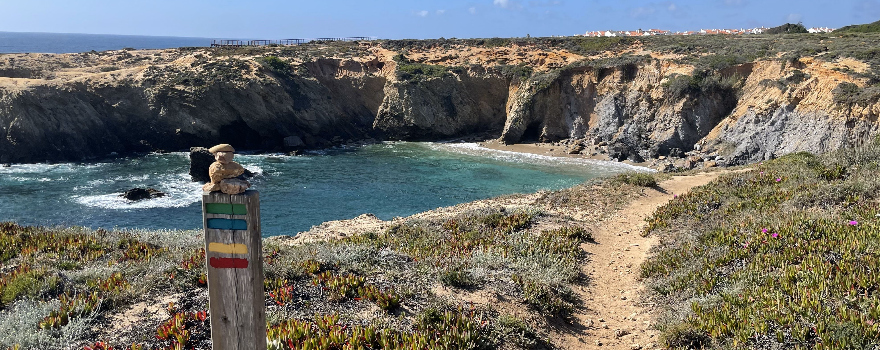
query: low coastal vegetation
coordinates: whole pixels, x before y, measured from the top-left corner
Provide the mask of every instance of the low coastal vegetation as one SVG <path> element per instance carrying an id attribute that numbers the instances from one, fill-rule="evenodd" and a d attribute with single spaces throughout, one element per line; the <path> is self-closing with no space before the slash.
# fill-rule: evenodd
<path id="1" fill-rule="evenodd" d="M 589 260 L 579 245 L 592 242 L 590 228 L 657 182 L 657 175 L 624 174 L 559 191 L 504 197 L 519 205 L 466 206 L 459 210 L 432 212 L 394 221 L 387 229 L 364 231 L 335 240 L 293 244 L 284 239 L 266 239 L 264 246 L 265 285 L 269 343 L 271 349 L 434 348 L 467 349 L 555 348 L 549 337 L 553 324 L 568 323 L 584 306 L 572 289 L 588 284 L 580 267 Z M 675 198 L 648 218 L 644 235 L 656 235 L 660 241 L 640 270 L 651 299 L 662 311 L 656 324 L 669 348 L 768 348 L 865 349 L 880 343 L 878 296 L 879 187 L 880 143 L 819 155 L 795 153 L 720 176 L 716 181 Z M 86 349 L 146 349 L 207 348 L 211 342 L 202 235 L 197 231 L 120 231 L 32 227 L 3 222 L 0 226 L 0 347 L 4 349 L 57 349 L 74 347 Z M 569 217 L 576 209 L 586 217 Z"/>
<path id="2" fill-rule="evenodd" d="M 795 153 L 756 165 L 747 171 L 727 174 L 710 184 L 678 197 L 659 209 L 649 219 L 645 234 L 658 236 L 661 242 L 650 259 L 641 266 L 641 273 L 658 303 L 665 306 L 665 313 L 659 323 L 666 344 L 672 348 L 731 348 L 870 349 L 880 345 L 880 298 L 878 294 L 880 257 L 880 203 L 877 196 L 880 185 L 877 174 L 880 163 L 880 144 L 880 140 L 871 145 L 842 150 L 819 156 L 806 153 Z"/>
<path id="3" fill-rule="evenodd" d="M 367 231 L 336 240 L 289 245 L 285 239 L 269 239 L 264 242 L 265 291 L 270 349 L 484 349 L 551 348 L 548 324 L 567 321 L 582 304 L 571 289 L 586 282 L 580 268 L 587 258 L 579 244 L 593 241 L 588 227 L 640 194 L 643 188 L 624 181 L 599 180 L 564 190 L 529 195 L 531 205 L 493 205 L 397 220 L 387 230 Z M 202 233 L 198 231 L 116 231 L 24 226 L 5 222 L 0 225 L 0 349 L 210 349 L 210 319 Z M 574 208 L 585 209 L 586 216 L 576 220 L 563 214 Z"/>

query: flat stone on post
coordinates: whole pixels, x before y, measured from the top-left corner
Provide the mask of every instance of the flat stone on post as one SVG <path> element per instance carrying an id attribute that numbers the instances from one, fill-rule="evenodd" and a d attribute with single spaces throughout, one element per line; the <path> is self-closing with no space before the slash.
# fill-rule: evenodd
<path id="1" fill-rule="evenodd" d="M 259 192 L 252 190 L 248 190 L 240 194 L 232 195 L 219 192 L 205 192 L 203 196 L 203 221 L 205 229 L 205 244 L 213 350 L 267 350 L 266 335 L 266 316 L 263 280 L 262 251 L 262 241 L 260 223 Z"/>

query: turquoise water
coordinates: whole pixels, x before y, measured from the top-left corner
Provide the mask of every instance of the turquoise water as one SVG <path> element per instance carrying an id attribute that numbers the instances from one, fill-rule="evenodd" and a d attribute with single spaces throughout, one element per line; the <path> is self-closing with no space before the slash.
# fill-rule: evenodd
<path id="1" fill-rule="evenodd" d="M 490 150 L 471 144 L 409 143 L 402 142 L 377 144 L 348 149 L 337 149 L 310 153 L 303 156 L 266 155 L 237 155 L 235 160 L 260 175 L 252 180 L 253 188 L 261 192 L 261 221 L 264 236 L 293 235 L 325 221 L 352 218 L 365 213 L 372 213 L 384 220 L 401 217 L 436 208 L 505 194 L 534 192 L 543 189 L 559 189 L 572 186 L 594 177 L 641 169 L 618 163 L 549 157 Z M 200 184 L 190 182 L 188 153 L 170 153 L 84 164 L 26 164 L 0 168 L 0 220 L 35 225 L 72 225 L 98 228 L 201 229 Z M 118 195 L 132 187 L 152 187 L 167 193 L 166 197 L 135 202 L 126 201 Z"/>

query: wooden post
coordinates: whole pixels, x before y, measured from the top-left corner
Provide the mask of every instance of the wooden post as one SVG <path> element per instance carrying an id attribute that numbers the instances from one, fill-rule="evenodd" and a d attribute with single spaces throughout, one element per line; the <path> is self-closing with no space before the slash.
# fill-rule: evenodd
<path id="1" fill-rule="evenodd" d="M 220 192 L 206 192 L 203 196 L 203 219 L 205 230 L 205 243 L 212 341 L 214 350 L 263 350 L 267 349 L 266 336 L 266 318 L 262 258 L 262 241 L 260 223 L 259 192 L 251 190 L 238 195 L 231 195 Z"/>

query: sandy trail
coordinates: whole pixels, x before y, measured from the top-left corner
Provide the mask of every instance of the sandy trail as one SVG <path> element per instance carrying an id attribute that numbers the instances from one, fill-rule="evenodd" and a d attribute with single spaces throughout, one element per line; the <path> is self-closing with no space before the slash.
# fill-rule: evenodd
<path id="1" fill-rule="evenodd" d="M 590 278 L 586 286 L 574 290 L 584 303 L 571 326 L 564 326 L 559 329 L 560 345 L 565 349 L 650 349 L 659 347 L 658 331 L 652 328 L 653 320 L 653 307 L 643 301 L 644 287 L 638 279 L 640 265 L 647 258 L 649 249 L 656 243 L 656 237 L 642 237 L 640 234 L 646 224 L 645 220 L 655 209 L 673 199 L 674 195 L 688 192 L 692 188 L 706 184 L 715 179 L 721 172 L 674 177 L 659 184 L 658 188 L 647 189 L 644 195 L 598 224 L 593 230 L 595 244 L 585 244 L 581 246 L 589 255 L 589 262 L 583 266 L 583 273 Z"/>

